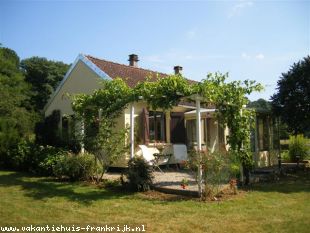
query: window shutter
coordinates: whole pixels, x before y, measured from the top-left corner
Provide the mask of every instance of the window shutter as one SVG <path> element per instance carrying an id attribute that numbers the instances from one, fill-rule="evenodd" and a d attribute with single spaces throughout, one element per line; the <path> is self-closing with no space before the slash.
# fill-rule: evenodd
<path id="1" fill-rule="evenodd" d="M 144 144 L 147 145 L 149 144 L 149 113 L 147 109 L 145 108 L 143 108 L 140 116 L 141 118 L 141 131 L 142 139 Z"/>

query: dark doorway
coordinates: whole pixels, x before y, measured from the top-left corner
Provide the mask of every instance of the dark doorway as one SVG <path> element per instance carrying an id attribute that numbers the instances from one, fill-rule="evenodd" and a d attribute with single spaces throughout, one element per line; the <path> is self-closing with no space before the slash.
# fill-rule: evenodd
<path id="1" fill-rule="evenodd" d="M 171 137 L 171 143 L 181 143 L 186 144 L 186 131 L 184 123 L 184 113 L 182 113 L 172 112 L 171 115 L 170 127 Z"/>

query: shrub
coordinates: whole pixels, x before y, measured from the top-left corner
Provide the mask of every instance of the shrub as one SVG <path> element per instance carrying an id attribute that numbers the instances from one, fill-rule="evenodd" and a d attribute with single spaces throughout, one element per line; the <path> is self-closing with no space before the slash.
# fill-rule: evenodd
<path id="1" fill-rule="evenodd" d="M 83 180 L 88 180 L 92 177 L 95 172 L 96 166 L 95 162 L 94 157 L 92 154 L 84 153 L 85 154 L 72 155 L 74 154 L 63 155 L 57 160 L 55 165 L 54 166 L 54 175 L 59 178 L 68 178 L 72 181 Z"/>
<path id="2" fill-rule="evenodd" d="M 41 146 L 36 144 L 30 140 L 21 140 L 17 145 L 8 152 L 8 156 L 6 160 L 6 167 L 12 169 L 30 172 L 36 174 L 42 175 L 49 176 L 53 175 L 53 168 L 59 158 L 63 155 L 68 153 L 68 152 L 60 148 L 49 146 Z"/>
<path id="3" fill-rule="evenodd" d="M 289 150 L 288 152 L 288 150 L 285 150 L 281 151 L 281 161 L 284 162 L 290 162 Z"/>
<path id="4" fill-rule="evenodd" d="M 135 158 L 130 159 L 128 163 L 128 170 L 126 175 L 129 182 L 129 185 L 132 190 L 137 191 L 148 191 L 150 188 L 152 184 L 153 177 L 151 168 L 144 159 L 139 157 L 135 157 Z"/>
<path id="5" fill-rule="evenodd" d="M 290 160 L 294 162 L 296 162 L 298 159 L 299 156 L 299 160 L 302 160 L 306 158 L 308 154 L 307 142 L 303 135 L 298 135 L 296 136 L 290 136 L 289 143 L 289 152 Z"/>
<path id="6" fill-rule="evenodd" d="M 98 164 L 98 168 L 96 176 L 96 182 L 99 183 L 107 169 L 112 165 L 119 161 L 121 157 L 124 157 L 129 148 L 129 143 L 126 144 L 126 136 L 128 132 L 127 128 L 115 131 L 116 124 L 114 119 L 106 118 L 101 118 L 99 121 L 89 120 L 86 125 L 86 133 L 84 137 L 85 148 L 93 154 L 96 158 Z"/>
<path id="7" fill-rule="evenodd" d="M 37 156 L 39 159 L 38 164 L 38 168 L 37 170 L 41 175 L 52 176 L 54 175 L 54 170 L 57 163 L 63 156 L 67 156 L 69 153 L 68 151 L 58 148 L 50 146 L 44 146 L 46 147 L 41 146 L 38 152 L 36 152 L 40 154 L 41 155 Z"/>
<path id="8" fill-rule="evenodd" d="M 192 151 L 189 155 L 189 162 L 190 166 L 193 170 L 197 172 L 197 178 L 198 176 L 198 166 L 201 165 L 202 171 L 202 178 L 201 183 L 205 186 L 202 192 L 203 198 L 207 198 L 211 199 L 217 195 L 220 190 L 220 186 L 228 182 L 231 177 L 236 177 L 239 171 L 240 171 L 239 164 L 235 156 L 233 156 L 233 153 L 223 153 L 217 152 L 209 153 L 206 151 Z"/>
<path id="9" fill-rule="evenodd" d="M 8 150 L 8 155 L 5 162 L 7 167 L 13 169 L 27 171 L 31 162 L 30 159 L 31 154 L 35 147 L 35 144 L 28 140 L 20 140 L 16 145 Z"/>

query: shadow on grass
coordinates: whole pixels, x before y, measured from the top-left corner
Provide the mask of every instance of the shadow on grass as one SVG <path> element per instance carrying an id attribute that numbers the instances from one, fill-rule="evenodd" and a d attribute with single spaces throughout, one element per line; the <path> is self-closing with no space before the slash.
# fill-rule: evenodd
<path id="1" fill-rule="evenodd" d="M 289 173 L 282 175 L 281 175 L 274 180 L 269 182 L 260 183 L 254 184 L 249 187 L 249 191 L 250 190 L 265 192 L 276 192 L 285 193 L 290 194 L 288 193 L 306 192 L 310 192 L 310 169 L 308 168 L 309 169 L 301 170 L 297 171 L 293 173 Z"/>
<path id="2" fill-rule="evenodd" d="M 90 204 L 94 201 L 124 198 L 128 197 L 132 195 L 132 193 L 120 189 L 116 191 L 109 190 L 105 189 L 101 189 L 95 186 L 92 186 L 86 183 L 78 182 L 73 183 L 65 182 L 60 182 L 54 179 L 50 178 L 41 178 L 30 175 L 26 173 L 16 172 L 0 172 L 0 187 L 19 186 L 25 191 L 27 197 L 30 197 L 37 200 L 42 200 L 55 197 L 65 198 L 71 201 L 77 202 L 81 204 Z"/>

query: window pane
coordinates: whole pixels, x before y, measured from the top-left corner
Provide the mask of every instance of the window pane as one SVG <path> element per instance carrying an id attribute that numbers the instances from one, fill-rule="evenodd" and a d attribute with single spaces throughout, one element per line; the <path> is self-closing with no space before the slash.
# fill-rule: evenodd
<path id="1" fill-rule="evenodd" d="M 269 150 L 269 124 L 268 119 L 266 116 L 264 119 L 264 126 L 263 131 L 264 135 L 263 140 L 263 146 L 264 150 Z"/>
<path id="2" fill-rule="evenodd" d="M 165 114 L 161 112 L 157 112 L 151 111 L 149 113 L 149 128 L 150 140 L 153 141 L 165 141 Z"/>
<path id="3" fill-rule="evenodd" d="M 154 141 L 155 139 L 155 123 L 154 116 L 154 112 L 149 112 L 149 137 L 150 141 Z"/>
<path id="4" fill-rule="evenodd" d="M 258 132 L 259 136 L 259 149 L 262 151 L 264 149 L 263 140 L 263 119 L 260 118 L 258 121 L 258 130 L 259 134 Z"/>

